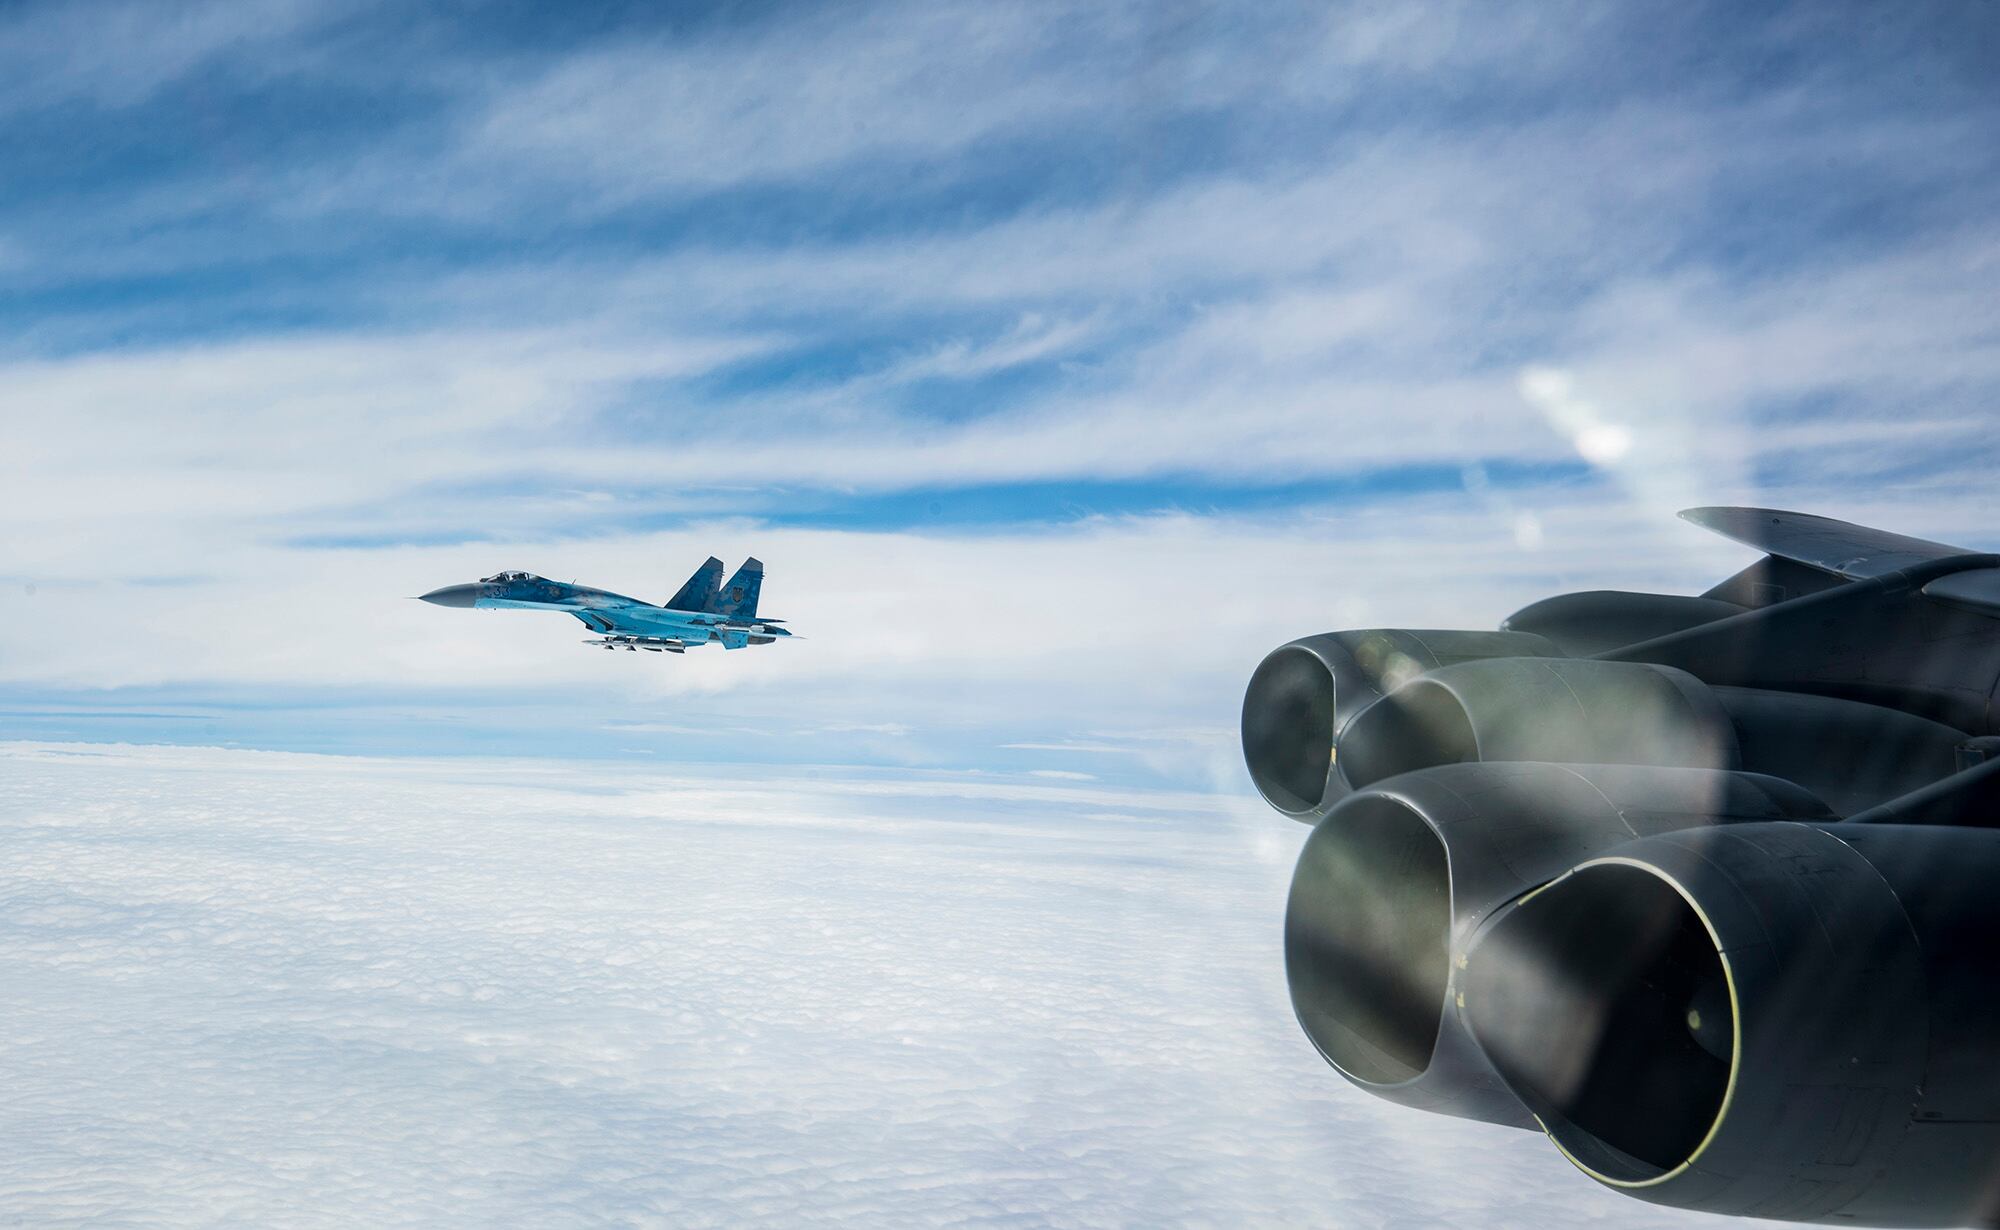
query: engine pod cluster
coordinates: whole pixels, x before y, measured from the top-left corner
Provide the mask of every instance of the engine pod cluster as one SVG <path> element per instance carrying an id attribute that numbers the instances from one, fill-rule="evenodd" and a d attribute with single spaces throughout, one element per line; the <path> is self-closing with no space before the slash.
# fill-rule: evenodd
<path id="1" fill-rule="evenodd" d="M 1639 766 L 1496 763 L 1440 766 L 1350 795 L 1317 826 L 1302 850 L 1292 880 L 1285 925 L 1285 960 L 1292 1005 L 1303 1029 L 1329 1063 L 1362 1089 L 1402 1104 L 1484 1121 L 1534 1126 L 1519 1100 L 1497 1077 L 1455 1014 L 1457 968 L 1471 938 L 1494 911 L 1585 860 L 1642 836 L 1686 827 L 1827 816 L 1820 801 L 1790 783 L 1750 774 Z"/>

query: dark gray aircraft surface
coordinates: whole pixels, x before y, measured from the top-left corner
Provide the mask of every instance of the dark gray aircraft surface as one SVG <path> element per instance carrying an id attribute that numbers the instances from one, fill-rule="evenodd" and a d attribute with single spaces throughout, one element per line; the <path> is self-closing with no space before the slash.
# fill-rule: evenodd
<path id="1" fill-rule="evenodd" d="M 1799 513 L 1706 507 L 1681 516 L 1766 553 L 1699 597 L 1604 591 L 1560 595 L 1523 608 L 1495 631 L 1365 630 L 1309 636 L 1271 652 L 1251 678 L 1241 720 L 1245 758 L 1260 793 L 1279 812 L 1313 825 L 1294 873 L 1284 929 L 1287 976 L 1299 1024 L 1327 1061 L 1357 1087 L 1408 1107 L 1545 1132 L 1560 1152 L 1598 1182 L 1655 1204 L 1774 1219 L 1880 1226 L 2000 1225 L 2000 558 Z"/>

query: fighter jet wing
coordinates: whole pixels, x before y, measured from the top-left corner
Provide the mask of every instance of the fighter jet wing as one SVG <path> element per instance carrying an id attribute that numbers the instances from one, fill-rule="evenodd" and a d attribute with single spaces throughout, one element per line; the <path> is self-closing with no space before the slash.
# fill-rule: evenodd
<path id="1" fill-rule="evenodd" d="M 1779 510 L 1739 507 L 1700 507 L 1679 512 L 1682 519 L 1758 550 L 1852 580 L 1865 579 L 1929 561 L 1970 553 L 1964 548 L 1901 535 L 1820 516 Z"/>

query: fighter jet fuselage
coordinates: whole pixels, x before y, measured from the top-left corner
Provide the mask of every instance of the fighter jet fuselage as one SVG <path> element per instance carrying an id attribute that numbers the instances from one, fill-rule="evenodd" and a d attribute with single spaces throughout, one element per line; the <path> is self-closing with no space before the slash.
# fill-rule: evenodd
<path id="1" fill-rule="evenodd" d="M 584 642 L 604 649 L 682 653 L 687 647 L 719 642 L 726 650 L 764 644 L 793 635 L 776 620 L 756 614 L 764 566 L 752 557 L 723 585 L 718 584 L 724 564 L 711 556 L 666 604 L 656 604 L 603 589 L 552 580 L 522 571 L 504 571 L 476 582 L 443 587 L 420 596 L 423 600 L 441 606 L 476 609 L 557 611 L 570 614 L 600 636 Z"/>

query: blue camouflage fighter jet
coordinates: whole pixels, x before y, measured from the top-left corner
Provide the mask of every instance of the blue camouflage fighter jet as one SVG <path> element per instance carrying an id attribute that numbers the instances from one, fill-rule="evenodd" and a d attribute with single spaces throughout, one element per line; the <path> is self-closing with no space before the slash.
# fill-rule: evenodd
<path id="1" fill-rule="evenodd" d="M 446 607 L 564 611 L 600 635 L 583 643 L 612 650 L 683 653 L 687 647 L 715 642 L 730 650 L 769 643 L 791 635 L 778 620 L 756 615 L 763 576 L 763 563 L 751 557 L 722 585 L 720 581 L 725 565 L 712 555 L 663 606 L 594 588 L 553 581 L 523 571 L 501 572 L 475 583 L 446 586 L 420 596 L 423 601 Z"/>

